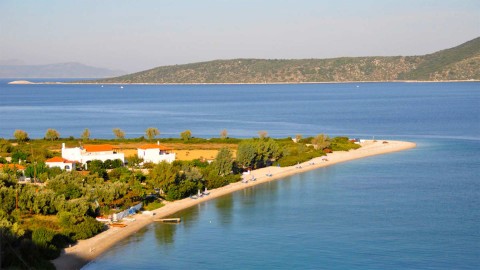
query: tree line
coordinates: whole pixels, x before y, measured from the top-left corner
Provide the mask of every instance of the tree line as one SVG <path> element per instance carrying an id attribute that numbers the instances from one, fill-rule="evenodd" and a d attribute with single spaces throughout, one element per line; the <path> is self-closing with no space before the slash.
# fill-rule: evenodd
<path id="1" fill-rule="evenodd" d="M 29 134 L 26 131 L 18 129 L 14 131 L 13 136 L 18 142 L 25 142 L 30 140 Z M 50 128 L 45 132 L 44 139 L 52 141 L 60 139 L 60 133 L 55 129 Z M 148 127 L 145 131 L 145 135 L 148 140 L 152 140 L 160 135 L 159 129 L 154 127 Z M 126 135 L 125 131 L 119 128 L 113 128 L 112 131 L 113 134 L 116 139 L 125 139 L 125 135 Z M 192 137 L 192 133 L 190 130 L 186 130 L 180 133 L 180 138 L 185 141 L 189 141 Z M 91 134 L 89 129 L 85 128 L 80 135 L 80 138 L 84 141 L 89 141 Z M 220 138 L 224 139 L 228 138 L 228 132 L 225 128 L 220 133 Z"/>

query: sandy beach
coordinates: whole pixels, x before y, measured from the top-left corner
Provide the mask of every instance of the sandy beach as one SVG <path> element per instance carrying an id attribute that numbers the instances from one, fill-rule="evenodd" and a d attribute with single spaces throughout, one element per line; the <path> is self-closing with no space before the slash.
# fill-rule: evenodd
<path id="1" fill-rule="evenodd" d="M 325 161 L 323 157 L 316 158 L 310 161 L 302 163 L 296 166 L 284 167 L 275 167 L 273 166 L 252 171 L 251 174 L 255 176 L 256 181 L 248 181 L 248 183 L 237 182 L 221 188 L 210 190 L 210 195 L 197 199 L 188 198 L 172 202 L 168 202 L 162 207 L 153 211 L 155 216 L 150 216 L 139 214 L 132 217 L 136 220 L 124 223 L 128 226 L 121 228 L 111 228 L 87 240 L 81 240 L 76 244 L 64 250 L 59 258 L 55 259 L 53 262 L 57 269 L 79 269 L 89 262 L 93 260 L 121 240 L 137 232 L 138 230 L 151 223 L 156 219 L 171 216 L 177 212 L 206 201 L 249 187 L 267 182 L 284 178 L 288 176 L 352 160 L 410 149 L 416 147 L 415 143 L 399 141 L 378 141 L 364 141 L 360 149 L 343 152 L 340 151 L 328 154 Z"/>

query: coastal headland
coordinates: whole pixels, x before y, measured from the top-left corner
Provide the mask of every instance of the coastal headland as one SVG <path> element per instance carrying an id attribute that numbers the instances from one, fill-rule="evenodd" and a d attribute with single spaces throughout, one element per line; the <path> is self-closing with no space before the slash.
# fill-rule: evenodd
<path id="1" fill-rule="evenodd" d="M 196 199 L 188 198 L 171 202 L 166 202 L 164 206 L 158 209 L 152 211 L 154 216 L 138 214 L 133 217 L 135 221 L 125 222 L 126 226 L 122 228 L 114 227 L 107 230 L 89 239 L 77 241 L 78 243 L 64 250 L 60 257 L 52 261 L 57 269 L 80 269 L 85 265 L 99 256 L 121 240 L 135 233 L 142 228 L 151 223 L 156 219 L 168 217 L 178 212 L 203 202 L 241 190 L 250 187 L 271 181 L 282 179 L 289 176 L 324 167 L 344 162 L 371 156 L 380 155 L 415 148 L 416 144 L 411 142 L 399 141 L 362 141 L 362 147 L 356 150 L 344 151 L 337 151 L 326 156 L 315 158 L 309 161 L 294 166 L 286 167 L 278 167 L 272 166 L 252 171 L 250 172 L 256 179 L 255 181 L 241 182 L 236 182 L 220 188 L 211 190 L 209 195 Z"/>

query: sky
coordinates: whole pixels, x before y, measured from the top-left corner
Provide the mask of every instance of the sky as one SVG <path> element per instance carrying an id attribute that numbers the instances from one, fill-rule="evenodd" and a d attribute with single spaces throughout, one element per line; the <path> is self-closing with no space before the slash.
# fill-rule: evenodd
<path id="1" fill-rule="evenodd" d="M 159 66 L 181 64 L 221 59 L 250 58 L 280 59 L 320 58 L 367 56 L 421 55 L 456 46 L 480 35 L 480 0 L 276 0 L 58 0 L 0 0 L 0 60 L 19 60 L 26 64 L 45 64 L 69 62 L 78 62 L 93 66 L 135 72 Z"/>

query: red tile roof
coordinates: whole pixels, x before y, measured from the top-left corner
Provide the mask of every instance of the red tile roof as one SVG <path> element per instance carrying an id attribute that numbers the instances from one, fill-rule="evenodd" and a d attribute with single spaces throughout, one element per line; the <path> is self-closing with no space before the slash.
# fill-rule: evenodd
<path id="1" fill-rule="evenodd" d="M 54 157 L 52 158 L 48 159 L 44 162 L 64 162 L 64 159 L 61 157 Z"/>
<path id="2" fill-rule="evenodd" d="M 2 168 L 6 167 L 10 169 L 23 170 L 25 170 L 25 167 L 21 165 L 17 164 L 0 164 L 0 168 Z"/>
<path id="3" fill-rule="evenodd" d="M 145 150 L 148 149 L 158 149 L 163 151 L 172 150 L 171 148 L 166 147 L 162 145 L 154 144 L 144 144 L 146 145 L 142 145 L 138 148 L 141 149 Z"/>
<path id="4" fill-rule="evenodd" d="M 71 163 L 75 163 L 75 161 L 70 161 L 65 159 L 61 157 L 52 157 L 54 158 L 47 159 L 46 162 L 56 162 Z"/>
<path id="5" fill-rule="evenodd" d="M 104 144 L 102 145 L 84 145 L 83 148 L 88 152 L 98 152 L 109 151 L 113 151 L 113 149 L 114 149 L 112 145 Z"/>

